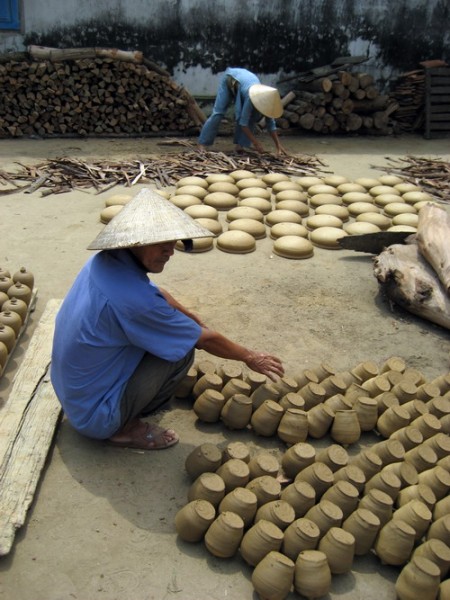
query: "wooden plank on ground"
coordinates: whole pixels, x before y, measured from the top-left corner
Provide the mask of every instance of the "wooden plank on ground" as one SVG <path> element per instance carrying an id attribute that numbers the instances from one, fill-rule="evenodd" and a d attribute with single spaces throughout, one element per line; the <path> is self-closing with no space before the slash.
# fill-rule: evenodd
<path id="1" fill-rule="evenodd" d="M 61 414 L 61 407 L 50 383 L 49 370 L 55 317 L 61 304 L 61 300 L 52 299 L 47 304 L 41 319 L 31 339 L 23 360 L 14 378 L 13 385 L 7 402 L 0 412 L 0 556 L 8 554 L 13 544 L 16 530 L 24 524 L 27 511 L 31 504 L 53 438 L 56 425 Z"/>

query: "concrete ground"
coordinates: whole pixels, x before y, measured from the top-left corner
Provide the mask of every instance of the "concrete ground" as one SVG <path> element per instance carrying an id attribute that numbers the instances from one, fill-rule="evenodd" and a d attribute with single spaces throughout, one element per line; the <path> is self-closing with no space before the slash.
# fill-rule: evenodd
<path id="1" fill-rule="evenodd" d="M 167 451 L 145 453 L 115 448 L 80 437 L 64 419 L 60 425 L 26 523 L 17 533 L 12 552 L 0 560 L 0 598 L 7 600 L 168 600 L 240 600 L 256 598 L 250 579 L 252 571 L 239 556 L 226 560 L 213 557 L 202 544 L 188 544 L 178 540 L 174 528 L 174 515 L 186 502 L 190 481 L 184 469 L 185 458 L 196 445 L 210 441 L 222 448 L 231 440 L 242 440 L 255 452 L 264 447 L 280 458 L 286 448 L 277 438 L 259 439 L 249 431 L 232 432 L 221 425 L 198 422 L 189 404 L 179 401 L 159 418 L 163 424 L 176 428 L 182 441 Z M 324 361 L 343 371 L 366 359 L 380 363 L 392 355 L 400 356 L 430 379 L 449 371 L 449 332 L 392 306 L 379 294 L 370 256 L 352 252 L 316 249 L 312 260 L 292 261 L 273 255 L 270 237 L 257 242 L 257 251 L 246 255 L 225 254 L 218 250 L 189 256 L 178 251 L 156 281 L 201 315 L 210 326 L 251 348 L 272 352 L 282 357 L 288 377 Z M 0 266 L 16 270 L 23 265 L 34 272 L 39 299 L 26 333 L 0 381 L 0 396 L 6 404 L 11 383 L 48 299 L 63 298 L 84 261 L 91 255 L 85 248 L 102 227 L 98 219 L 106 197 L 128 189 L 116 188 L 102 195 L 79 192 L 41 197 L 40 193 L 0 196 Z M 450 160 L 448 140 L 425 140 L 419 136 L 383 138 L 347 137 L 327 138 L 285 137 L 284 144 L 290 152 L 317 155 L 332 173 L 354 178 L 383 174 L 375 168 L 386 164 L 386 157 L 423 156 Z M 16 163 L 34 164 L 58 156 L 119 160 L 168 151 L 158 140 L 0 140 L 0 170 L 12 170 Z M 400 570 L 382 565 L 374 555 L 356 559 L 351 573 L 334 577 L 329 598 L 343 600 L 388 600 L 396 598 L 393 585 Z M 367 433 L 348 453 L 353 454 L 378 439 Z M 222 138 L 217 145 L 222 149 L 231 148 L 231 141 Z M 330 438 L 312 442 L 317 448 L 330 444 Z M 289 600 L 299 597 L 291 592 Z"/>

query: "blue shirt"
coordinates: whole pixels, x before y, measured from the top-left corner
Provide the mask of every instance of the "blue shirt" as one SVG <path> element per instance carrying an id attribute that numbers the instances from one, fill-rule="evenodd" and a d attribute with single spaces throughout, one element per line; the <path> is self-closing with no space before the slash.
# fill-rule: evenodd
<path id="1" fill-rule="evenodd" d="M 252 124 L 260 120 L 263 116 L 255 108 L 251 102 L 249 94 L 250 87 L 255 84 L 260 84 L 259 78 L 254 74 L 246 69 L 230 67 L 226 69 L 225 74 L 231 76 L 239 83 L 239 87 L 235 102 L 235 117 L 238 124 L 242 126 L 246 126 L 251 128 Z M 268 131 L 276 131 L 276 123 L 274 119 L 270 118 L 266 118 L 266 127 Z"/>
<path id="2" fill-rule="evenodd" d="M 92 438 L 105 439 L 113 435 L 120 427 L 120 400 L 128 381 L 146 352 L 172 362 L 180 360 L 196 345 L 201 333 L 201 327 L 194 321 L 179 311 L 171 307 L 158 289 L 149 279 L 145 270 L 128 250 L 102 251 L 89 259 L 79 274 L 63 302 L 56 319 L 52 353 L 51 378 L 55 391 L 67 417 L 74 427 L 82 434 Z"/>

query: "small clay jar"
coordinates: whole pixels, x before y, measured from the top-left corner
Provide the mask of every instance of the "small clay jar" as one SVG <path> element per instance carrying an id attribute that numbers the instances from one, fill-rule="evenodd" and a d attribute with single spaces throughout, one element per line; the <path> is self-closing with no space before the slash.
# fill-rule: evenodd
<path id="1" fill-rule="evenodd" d="M 437 377 L 433 380 L 430 382 L 435 385 L 439 388 L 440 392 L 440 395 L 443 395 L 449 391 L 450 391 L 450 373 L 446 373 Z"/>
<path id="2" fill-rule="evenodd" d="M 183 507 L 178 511 L 175 517 L 175 528 L 180 538 L 188 542 L 197 542 L 202 540 L 209 527 L 214 520 L 216 515 L 215 507 L 209 502 L 205 500 L 194 500 Z"/>
<path id="3" fill-rule="evenodd" d="M 427 382 L 418 387 L 417 392 L 417 398 L 422 401 L 427 402 L 433 398 L 440 395 L 440 391 L 439 387 L 434 384 L 430 382 Z"/>
<path id="4" fill-rule="evenodd" d="M 315 371 L 311 369 L 306 369 L 301 372 L 294 375 L 294 378 L 298 385 L 298 389 L 301 390 L 305 386 L 310 383 L 319 383 L 319 378 Z"/>
<path id="5" fill-rule="evenodd" d="M 255 517 L 255 523 L 261 520 L 269 521 L 275 524 L 283 531 L 294 521 L 296 517 L 295 512 L 291 505 L 284 500 L 279 499 L 266 503 L 258 508 Z"/>
<path id="6" fill-rule="evenodd" d="M 351 368 L 351 373 L 356 376 L 363 382 L 378 375 L 379 371 L 378 365 L 374 362 L 370 361 L 366 361 L 358 364 L 352 369 Z"/>
<path id="7" fill-rule="evenodd" d="M 418 483 L 418 475 L 417 471 L 413 465 L 403 461 L 392 463 L 385 466 L 382 470 L 388 472 L 395 473 L 399 478 L 401 482 L 402 489 L 409 486 L 414 485 Z"/>
<path id="8" fill-rule="evenodd" d="M 387 494 L 395 501 L 401 489 L 401 482 L 398 476 L 392 472 L 382 470 L 366 482 L 364 490 L 364 494 L 367 495 L 370 490 L 377 489 Z"/>
<path id="9" fill-rule="evenodd" d="M 401 381 L 392 387 L 391 392 L 396 395 L 401 405 L 413 399 L 417 398 L 417 391 L 418 389 L 416 385 L 413 381 L 409 380 L 402 379 Z"/>
<path id="10" fill-rule="evenodd" d="M 305 402 L 301 395 L 297 392 L 292 392 L 287 394 L 286 394 L 280 399 L 279 404 L 286 410 L 289 408 L 294 408 L 300 410 L 305 410 Z"/>
<path id="11" fill-rule="evenodd" d="M 248 464 L 250 460 L 250 451 L 246 444 L 242 442 L 237 441 L 235 442 L 230 442 L 224 449 L 222 455 L 222 462 L 232 459 L 238 459 L 242 460 Z"/>
<path id="12" fill-rule="evenodd" d="M 329 431 L 333 422 L 335 414 L 332 408 L 324 404 L 319 404 L 312 408 L 307 412 L 308 422 L 308 435 L 315 439 L 320 439 L 326 435 Z"/>
<path id="13" fill-rule="evenodd" d="M 336 375 L 337 373 L 336 369 L 328 363 L 324 362 L 317 365 L 311 370 L 317 375 L 319 382 L 333 375 Z"/>
<path id="14" fill-rule="evenodd" d="M 349 410 L 353 408 L 353 403 L 352 399 L 342 394 L 335 394 L 325 400 L 324 404 L 329 407 L 335 412 L 338 410 Z"/>
<path id="15" fill-rule="evenodd" d="M 16 337 L 17 338 L 22 326 L 22 320 L 18 313 L 13 312 L 9 311 L 2 311 L 0 314 L 0 323 L 6 325 L 7 325 L 13 329 Z"/>
<path id="16" fill-rule="evenodd" d="M 184 377 L 179 383 L 176 388 L 174 392 L 174 396 L 178 398 L 188 398 L 193 392 L 193 388 L 198 378 L 198 371 L 193 365 L 188 371 Z"/>
<path id="17" fill-rule="evenodd" d="M 396 431 L 390 435 L 391 439 L 396 439 L 401 442 L 406 452 L 419 445 L 423 442 L 423 436 L 421 432 L 416 428 L 409 425 Z"/>
<path id="18" fill-rule="evenodd" d="M 437 501 L 447 496 L 450 489 L 450 472 L 438 465 L 437 465 L 429 469 L 418 474 L 418 479 L 420 484 L 428 485 L 434 492 Z"/>
<path id="19" fill-rule="evenodd" d="M 357 414 L 355 410 L 336 410 L 330 432 L 331 436 L 334 441 L 343 445 L 344 446 L 350 445 L 358 441 L 361 435 L 361 430 L 358 419 Z"/>
<path id="20" fill-rule="evenodd" d="M 439 591 L 440 579 L 439 568 L 426 558 L 419 556 L 413 558 L 401 571 L 395 584 L 396 595 L 399 600 L 415 600 L 419 598 L 422 600 L 436 600 Z"/>
<path id="21" fill-rule="evenodd" d="M 420 430 L 425 440 L 433 436 L 441 431 L 442 427 L 440 421 L 436 416 L 429 413 L 424 414 L 411 421 L 410 425 Z"/>
<path id="22" fill-rule="evenodd" d="M 220 376 L 214 373 L 206 373 L 201 376 L 199 371 L 199 377 L 194 386 L 192 392 L 195 398 L 197 398 L 205 391 L 209 389 L 214 390 L 220 392 L 223 386 L 223 382 Z"/>
<path id="23" fill-rule="evenodd" d="M 403 374 L 404 379 L 413 382 L 417 387 L 422 385 L 422 384 L 426 383 L 426 380 L 422 372 L 416 369 L 412 368 L 406 368 Z"/>
<path id="24" fill-rule="evenodd" d="M 285 529 L 281 550 L 284 554 L 295 561 L 300 553 L 305 550 L 316 549 L 319 542 L 320 535 L 320 531 L 317 525 L 309 519 L 303 518 L 298 518 Z"/>
<path id="25" fill-rule="evenodd" d="M 450 549 L 442 540 L 433 538 L 422 543 L 414 550 L 412 558 L 420 556 L 426 558 L 435 564 L 439 568 L 441 580 L 446 577 L 450 567 Z"/>
<path id="26" fill-rule="evenodd" d="M 239 547 L 240 554 L 247 564 L 254 567 L 270 552 L 280 550 L 283 539 L 283 533 L 281 529 L 271 521 L 266 521 L 262 519 L 255 523 L 245 532 Z"/>
<path id="27" fill-rule="evenodd" d="M 324 388 L 321 384 L 311 382 L 299 389 L 299 393 L 304 400 L 305 404 L 305 410 L 308 411 L 315 406 L 319 404 L 324 400 L 326 396 L 326 392 Z"/>
<path id="28" fill-rule="evenodd" d="M 389 408 L 393 406 L 399 406 L 400 404 L 396 396 L 392 392 L 388 391 L 378 395 L 373 398 L 377 402 L 378 416 L 382 414 Z"/>
<path id="29" fill-rule="evenodd" d="M 426 536 L 427 540 L 434 539 L 438 539 L 445 543 L 446 545 L 450 547 L 450 514 L 441 517 L 435 521 L 433 521 L 428 531 Z"/>
<path id="30" fill-rule="evenodd" d="M 5 293 L 5 299 L 3 303 L 0 297 L 0 305 L 2 311 L 9 311 L 17 313 L 20 317 L 23 323 L 27 315 L 28 309 L 27 304 L 23 300 L 16 298 L 9 298 Z"/>
<path id="31" fill-rule="evenodd" d="M 378 403 L 374 398 L 363 396 L 359 396 L 353 404 L 353 407 L 356 412 L 360 426 L 362 432 L 370 431 L 374 429 L 378 420 Z"/>
<path id="32" fill-rule="evenodd" d="M 433 508 L 433 519 L 434 521 L 447 514 L 450 514 L 450 495 L 449 495 L 436 502 Z"/>
<path id="33" fill-rule="evenodd" d="M 305 518 L 312 520 L 319 528 L 321 538 L 332 527 L 340 527 L 343 520 L 343 514 L 342 509 L 333 503 L 327 500 L 321 500 L 305 514 Z"/>
<path id="34" fill-rule="evenodd" d="M 407 410 L 408 414 L 411 421 L 428 412 L 427 404 L 423 401 L 418 399 L 413 399 L 401 405 L 403 409 Z"/>
<path id="35" fill-rule="evenodd" d="M 448 414 L 438 419 L 440 420 L 442 432 L 448 435 L 450 435 L 450 414 Z"/>
<path id="36" fill-rule="evenodd" d="M 19 282 L 25 284 L 32 290 L 34 286 L 34 274 L 30 271 L 25 268 L 26 267 L 21 267 L 18 271 L 13 274 L 12 278 L 14 283 Z"/>
<path id="37" fill-rule="evenodd" d="M 298 473 L 310 465 L 314 463 L 316 455 L 316 450 L 311 444 L 307 443 L 299 442 L 288 449 L 283 455 L 281 461 L 281 465 L 284 472 L 289 478 L 295 478 Z"/>
<path id="38" fill-rule="evenodd" d="M 436 503 L 436 497 L 434 493 L 431 488 L 427 485 L 423 484 L 416 484 L 404 488 L 400 491 L 397 497 L 396 502 L 397 507 L 401 507 L 409 501 L 414 499 L 422 501 L 430 510 L 433 510 L 434 506 Z"/>
<path id="39" fill-rule="evenodd" d="M 4 343 L 7 348 L 9 354 L 13 350 L 16 340 L 16 335 L 14 329 L 7 325 L 0 323 L 0 341 Z"/>
<path id="40" fill-rule="evenodd" d="M 244 394 L 236 393 L 227 400 L 225 402 L 220 414 L 220 418 L 227 428 L 237 430 L 246 428 L 250 422 L 253 410 L 251 398 Z"/>
<path id="41" fill-rule="evenodd" d="M 197 363 L 196 364 L 195 366 L 198 372 L 198 377 L 199 379 L 204 376 L 202 375 L 209 374 L 216 374 L 216 367 L 215 363 L 210 360 L 202 360 Z M 223 383 L 221 379 L 221 383 L 223 387 Z"/>
<path id="42" fill-rule="evenodd" d="M 257 509 L 257 497 L 251 490 L 241 487 L 236 487 L 233 490 L 226 494 L 220 503 L 218 509 L 219 513 L 230 511 L 240 516 L 244 522 L 244 528 L 246 529 L 252 525 Z"/>
<path id="43" fill-rule="evenodd" d="M 421 539 L 427 530 L 432 520 L 432 512 L 423 502 L 413 499 L 403 505 L 394 512 L 393 519 L 400 519 L 412 526 L 415 531 L 415 540 L 417 541 Z"/>
<path id="44" fill-rule="evenodd" d="M 185 468 L 187 472 L 192 479 L 195 479 L 205 472 L 215 472 L 222 463 L 222 454 L 218 447 L 210 443 L 205 443 L 198 446 L 189 454 L 185 460 Z"/>
<path id="45" fill-rule="evenodd" d="M 267 400 L 278 401 L 281 397 L 278 389 L 271 383 L 264 383 L 254 390 L 250 397 L 251 397 L 252 401 L 253 409 L 255 411 Z"/>
<path id="46" fill-rule="evenodd" d="M 392 439 L 388 439 L 377 443 L 371 447 L 372 451 L 376 452 L 381 459 L 383 467 L 389 464 L 398 462 L 403 461 L 405 454 L 405 450 L 403 446 L 399 440 Z"/>
<path id="47" fill-rule="evenodd" d="M 392 356 L 387 359 L 383 364 L 380 369 L 380 373 L 384 373 L 388 371 L 395 371 L 399 373 L 403 373 L 406 368 L 406 363 L 403 358 L 396 356 Z"/>
<path id="48" fill-rule="evenodd" d="M 332 444 L 324 448 L 319 451 L 316 456 L 316 461 L 321 462 L 327 465 L 334 473 L 348 464 L 349 458 L 348 453 L 345 448 L 337 444 Z"/>
<path id="49" fill-rule="evenodd" d="M 222 478 L 215 473 L 202 473 L 191 485 L 188 491 L 188 502 L 199 499 L 206 500 L 211 503 L 214 507 L 218 506 L 225 495 L 225 484 Z"/>
<path id="50" fill-rule="evenodd" d="M 235 555 L 238 550 L 244 534 L 244 522 L 240 516 L 227 510 L 219 514 L 210 526 L 204 537 L 205 545 L 209 552 L 215 556 L 221 558 L 229 558 Z"/>
<path id="51" fill-rule="evenodd" d="M 440 432 L 425 440 L 424 444 L 433 448 L 439 460 L 444 457 L 450 455 L 450 437 L 442 432 Z"/>
<path id="52" fill-rule="evenodd" d="M 295 562 L 294 581 L 294 588 L 297 593 L 308 599 L 319 598 L 328 594 L 330 590 L 332 577 L 329 565 L 325 554 L 318 550 L 305 550 L 300 552 Z"/>
<path id="53" fill-rule="evenodd" d="M 325 534 L 320 541 L 318 546 L 318 550 L 323 552 L 327 556 L 327 560 L 332 574 L 341 574 L 349 572 L 351 570 L 355 553 L 355 538 L 350 532 L 338 527 L 331 527 Z"/>
<path id="54" fill-rule="evenodd" d="M 264 400 L 264 402 L 253 412 L 250 423 L 254 432 L 258 435 L 269 437 L 273 436 L 277 431 L 279 424 L 284 413 L 284 409 L 279 404 L 273 400 Z"/>
<path id="55" fill-rule="evenodd" d="M 0 291 L 0 309 L 4 310 L 3 309 L 3 305 L 10 300 L 8 295 L 7 295 L 6 291 Z"/>
<path id="56" fill-rule="evenodd" d="M 368 396 L 373 397 L 378 396 L 379 394 L 387 392 L 391 390 L 391 385 L 386 375 L 379 375 L 362 382 L 361 386 Z"/>
<path id="57" fill-rule="evenodd" d="M 346 520 L 342 523 L 342 528 L 352 534 L 355 540 L 355 555 L 363 555 L 369 553 L 379 532 L 381 525 L 380 518 L 370 510 L 363 508 L 357 508 L 354 512 L 350 514 Z"/>
<path id="58" fill-rule="evenodd" d="M 430 413 L 434 415 L 440 419 L 445 416 L 448 416 L 450 413 L 450 398 L 443 397 L 439 396 L 439 397 L 434 398 L 427 403 L 428 408 Z"/>
<path id="59" fill-rule="evenodd" d="M 252 371 L 248 371 L 244 376 L 244 380 L 250 385 L 251 389 L 251 394 L 259 387 L 267 382 L 267 376 L 263 374 Z"/>
<path id="60" fill-rule="evenodd" d="M 293 408 L 287 408 L 281 418 L 277 431 L 278 437 L 287 444 L 292 445 L 301 442 L 305 442 L 308 436 L 308 420 L 306 411 Z"/>
<path id="61" fill-rule="evenodd" d="M 271 551 L 257 564 L 251 576 L 253 586 L 260 598 L 265 598 L 273 600 L 282 600 L 287 597 L 291 589 L 294 579 L 295 563 L 289 558 L 279 552 Z"/>
<path id="62" fill-rule="evenodd" d="M 374 488 L 361 498 L 358 508 L 364 508 L 371 511 L 373 513 L 379 518 L 381 527 L 382 527 L 391 520 L 393 512 L 393 500 L 389 495 L 381 490 Z"/>
<path id="63" fill-rule="evenodd" d="M 347 388 L 347 386 L 343 378 L 338 375 L 332 375 L 321 381 L 320 385 L 325 389 L 325 398 L 328 398 L 336 394 L 344 394 Z"/>
<path id="64" fill-rule="evenodd" d="M 22 299 L 29 307 L 32 295 L 32 290 L 25 284 L 18 282 L 12 285 L 8 288 L 7 293 L 10 298 L 14 298 L 13 297 Z"/>
<path id="65" fill-rule="evenodd" d="M 341 481 L 347 481 L 353 485 L 358 491 L 360 495 L 363 491 L 366 480 L 366 477 L 363 471 L 357 466 L 353 464 L 349 464 L 334 473 L 334 482 Z"/>
<path id="66" fill-rule="evenodd" d="M 437 599 L 438 600 L 450 600 L 450 578 L 440 582 L 439 589 Z"/>
<path id="67" fill-rule="evenodd" d="M 320 499 L 325 491 L 334 483 L 334 475 L 332 471 L 325 463 L 319 462 L 315 462 L 307 467 L 306 467 L 297 474 L 294 481 L 306 481 L 312 486 L 316 493 L 316 498 Z"/>
<path id="68" fill-rule="evenodd" d="M 412 463 L 419 473 L 435 466 L 438 460 L 436 453 L 433 448 L 422 443 L 421 445 L 413 448 L 405 453 L 405 461 Z"/>
<path id="69" fill-rule="evenodd" d="M 11 277 L 5 275 L 1 275 L 0 278 L 0 291 L 7 293 L 9 288 L 11 288 L 11 287 L 14 283 Z"/>
<path id="70" fill-rule="evenodd" d="M 279 396 L 280 398 L 288 393 L 296 392 L 299 390 L 299 386 L 294 378 L 283 376 L 278 381 L 273 384 L 275 388 L 279 391 Z"/>
<path id="71" fill-rule="evenodd" d="M 232 379 L 238 379 L 238 380 L 242 379 L 243 374 L 242 372 L 242 368 L 239 364 L 233 363 L 229 363 L 222 365 L 217 369 L 217 373 L 221 378 L 223 382 L 224 386 Z"/>
<path id="72" fill-rule="evenodd" d="M 193 411 L 201 421 L 211 423 L 220 421 L 221 412 L 225 404 L 225 399 L 221 392 L 208 388 L 201 393 L 196 399 L 193 405 Z"/>
<path id="73" fill-rule="evenodd" d="M 306 513 L 316 502 L 316 494 L 314 489 L 308 482 L 302 481 L 295 481 L 283 489 L 281 493 L 280 498 L 290 504 L 294 510 L 296 518 L 303 517 Z"/>
<path id="74" fill-rule="evenodd" d="M 281 493 L 281 483 L 273 477 L 269 476 L 262 476 L 251 480 L 246 486 L 246 488 L 254 492 L 257 498 L 258 506 L 260 506 L 268 502 L 278 499 Z"/>
<path id="75" fill-rule="evenodd" d="M 247 395 L 251 394 L 251 386 L 247 383 L 241 379 L 236 378 L 232 378 L 226 382 L 221 391 L 226 400 L 227 400 L 236 394 L 242 394 Z"/>
<path id="76" fill-rule="evenodd" d="M 327 500 L 335 504 L 340 507 L 343 513 L 343 518 L 345 519 L 356 509 L 359 499 L 359 493 L 357 487 L 346 481 L 340 480 L 335 483 L 329 488 L 325 492 L 322 497 L 322 500 Z"/>
<path id="77" fill-rule="evenodd" d="M 408 411 L 400 405 L 394 405 L 383 412 L 379 417 L 376 424 L 376 429 L 383 437 L 388 438 L 396 431 L 409 425 L 411 421 Z"/>
<path id="78" fill-rule="evenodd" d="M 11 271 L 6 268 L 0 266 L 0 277 L 11 277 Z"/>
<path id="79" fill-rule="evenodd" d="M 266 475 L 274 477 L 277 477 L 280 469 L 280 464 L 277 458 L 269 452 L 262 451 L 252 457 L 249 462 L 250 479 L 254 479 Z"/>
<path id="80" fill-rule="evenodd" d="M 360 468 L 363 472 L 365 476 L 367 481 L 376 474 L 381 471 L 382 467 L 382 461 L 380 457 L 374 452 L 369 449 L 359 453 L 351 460 L 351 464 Z"/>
<path id="81" fill-rule="evenodd" d="M 415 536 L 415 530 L 408 524 L 400 519 L 391 519 L 381 528 L 374 545 L 374 549 L 377 555 L 383 564 L 398 566 L 405 564 L 409 560 L 414 546 Z"/>
<path id="82" fill-rule="evenodd" d="M 244 461 L 237 459 L 230 459 L 224 463 L 216 470 L 216 474 L 222 478 L 225 484 L 225 495 L 237 487 L 244 487 L 250 481 L 250 472 L 249 465 Z"/>

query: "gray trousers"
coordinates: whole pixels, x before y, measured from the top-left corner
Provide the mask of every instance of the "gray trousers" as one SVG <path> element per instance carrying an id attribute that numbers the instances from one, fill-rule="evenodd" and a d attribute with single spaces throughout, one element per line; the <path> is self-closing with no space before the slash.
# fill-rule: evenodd
<path id="1" fill-rule="evenodd" d="M 193 348 L 184 358 L 176 362 L 171 362 L 146 353 L 128 382 L 121 400 L 121 427 L 125 426 L 128 422 L 134 418 L 147 415 L 156 411 L 169 401 L 179 383 L 185 376 L 193 363 L 195 350 Z"/>

